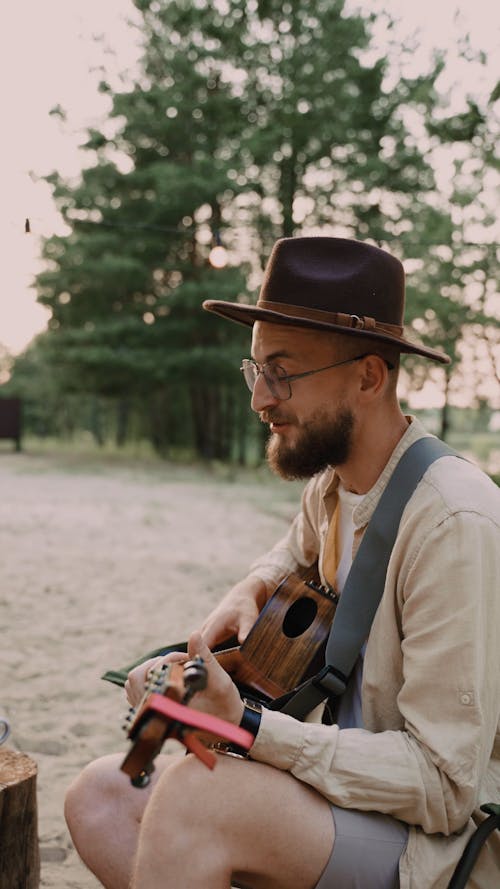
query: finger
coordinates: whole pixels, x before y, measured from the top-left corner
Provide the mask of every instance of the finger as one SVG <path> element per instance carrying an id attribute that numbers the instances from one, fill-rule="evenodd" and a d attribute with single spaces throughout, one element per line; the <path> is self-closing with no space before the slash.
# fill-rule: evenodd
<path id="1" fill-rule="evenodd" d="M 133 686 L 131 682 L 127 680 L 124 687 L 126 699 L 130 706 L 135 706 L 137 699 L 137 695 Z"/>
<path id="2" fill-rule="evenodd" d="M 188 659 L 188 655 L 184 652 L 171 652 L 162 658 L 160 663 L 168 664 L 173 663 L 184 663 Z"/>
<path id="3" fill-rule="evenodd" d="M 255 623 L 258 616 L 257 609 L 255 615 L 249 615 L 241 618 L 240 625 L 238 631 L 238 641 L 240 645 L 244 642 L 251 630 Z"/>
<path id="4" fill-rule="evenodd" d="M 197 631 L 191 634 L 188 641 L 188 652 L 190 658 L 200 657 L 203 661 L 208 672 L 209 678 L 209 684 L 212 692 L 217 691 L 219 693 L 227 691 L 227 683 L 232 684 L 230 677 L 208 646 L 200 633 Z"/>
<path id="5" fill-rule="evenodd" d="M 208 621 L 201 627 L 200 632 L 209 648 L 212 649 L 216 645 L 223 642 L 232 635 L 235 631 L 234 627 L 228 626 L 226 621 L 222 622 L 218 621 Z"/>
<path id="6" fill-rule="evenodd" d="M 201 657 L 205 662 L 216 661 L 206 642 L 199 631 L 195 631 L 190 636 L 188 642 L 188 655 L 191 659 L 197 656 Z"/>
<path id="7" fill-rule="evenodd" d="M 218 644 L 219 640 L 219 634 L 212 626 L 208 627 L 204 626 L 201 627 L 200 632 L 205 640 L 207 644 L 210 648 Z"/>

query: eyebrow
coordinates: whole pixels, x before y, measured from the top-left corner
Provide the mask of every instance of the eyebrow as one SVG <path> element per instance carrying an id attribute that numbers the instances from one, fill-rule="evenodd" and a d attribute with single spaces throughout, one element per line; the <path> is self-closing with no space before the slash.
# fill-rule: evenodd
<path id="1" fill-rule="evenodd" d="M 265 358 L 264 363 L 269 363 L 277 359 L 282 358 L 293 358 L 292 354 L 286 350 L 277 350 L 269 354 Z"/>

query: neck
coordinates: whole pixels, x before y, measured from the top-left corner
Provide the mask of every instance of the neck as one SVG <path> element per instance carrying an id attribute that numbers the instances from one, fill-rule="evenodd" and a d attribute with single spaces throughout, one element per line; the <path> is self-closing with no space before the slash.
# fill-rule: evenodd
<path id="1" fill-rule="evenodd" d="M 396 446 L 405 433 L 408 427 L 408 422 L 398 406 L 385 412 L 383 416 L 378 416 L 372 420 L 366 420 L 356 432 L 355 441 L 348 459 L 344 464 L 336 467 L 336 471 L 344 486 L 347 490 L 360 494 L 365 494 L 371 489 L 387 464 Z"/>

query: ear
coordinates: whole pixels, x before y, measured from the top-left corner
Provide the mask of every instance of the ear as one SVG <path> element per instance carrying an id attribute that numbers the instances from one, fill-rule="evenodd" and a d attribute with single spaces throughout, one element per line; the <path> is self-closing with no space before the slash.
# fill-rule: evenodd
<path id="1" fill-rule="evenodd" d="M 360 390 L 369 401 L 379 396 L 384 393 L 387 382 L 389 370 L 384 360 L 379 356 L 375 354 L 368 354 L 359 364 L 359 382 Z"/>

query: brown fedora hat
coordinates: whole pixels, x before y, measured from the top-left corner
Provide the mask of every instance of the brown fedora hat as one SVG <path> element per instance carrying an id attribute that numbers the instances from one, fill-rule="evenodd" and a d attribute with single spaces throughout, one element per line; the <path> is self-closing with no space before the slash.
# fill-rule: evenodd
<path id="1" fill-rule="evenodd" d="M 299 237 L 282 239 L 276 242 L 267 265 L 257 304 L 232 303 L 216 300 L 205 300 L 203 308 L 226 318 L 251 326 L 257 320 L 286 325 L 331 330 L 354 336 L 379 340 L 396 345 L 403 352 L 419 354 L 445 364 L 451 361 L 446 354 L 409 341 L 404 335 L 405 274 L 401 262 L 382 249 L 360 241 L 333 237 Z"/>

